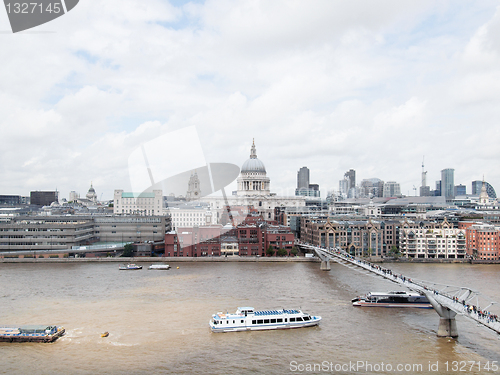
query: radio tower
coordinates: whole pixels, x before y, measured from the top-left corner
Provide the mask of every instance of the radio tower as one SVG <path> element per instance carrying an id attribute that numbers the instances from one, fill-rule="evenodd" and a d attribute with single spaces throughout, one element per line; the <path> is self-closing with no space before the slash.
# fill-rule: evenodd
<path id="1" fill-rule="evenodd" d="M 422 187 L 428 186 L 426 184 L 426 177 L 427 171 L 424 171 L 424 159 L 425 155 L 423 158 L 422 165 Z"/>

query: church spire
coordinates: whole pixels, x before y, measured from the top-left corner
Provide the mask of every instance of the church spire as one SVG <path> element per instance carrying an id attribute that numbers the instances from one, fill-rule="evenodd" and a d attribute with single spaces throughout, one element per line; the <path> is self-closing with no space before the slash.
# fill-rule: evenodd
<path id="1" fill-rule="evenodd" d="M 252 159 L 256 159 L 257 157 L 256 153 L 256 149 L 254 139 L 253 140 L 253 145 L 252 143 L 250 158 Z"/>

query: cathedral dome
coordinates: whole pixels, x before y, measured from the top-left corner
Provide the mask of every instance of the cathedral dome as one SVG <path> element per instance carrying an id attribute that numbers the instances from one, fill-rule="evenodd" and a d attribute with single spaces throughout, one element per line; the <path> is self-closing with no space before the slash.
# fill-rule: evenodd
<path id="1" fill-rule="evenodd" d="M 264 164 L 259 159 L 255 158 L 251 158 L 244 162 L 244 163 L 241 169 L 242 174 L 243 173 L 254 172 L 266 173 L 266 170 Z"/>
<path id="2" fill-rule="evenodd" d="M 241 169 L 241 173 L 250 173 L 254 172 L 261 173 L 266 173 L 266 170 L 263 162 L 258 159 L 256 154 L 256 150 L 254 142 L 253 141 L 253 145 L 252 145 L 250 158 L 244 162 Z"/>

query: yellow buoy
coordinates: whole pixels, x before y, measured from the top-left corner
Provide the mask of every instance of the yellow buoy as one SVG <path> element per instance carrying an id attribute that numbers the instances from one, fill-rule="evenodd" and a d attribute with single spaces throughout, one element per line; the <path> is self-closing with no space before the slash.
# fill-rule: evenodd
<path id="1" fill-rule="evenodd" d="M 176 268 L 179 269 L 179 267 Z"/>

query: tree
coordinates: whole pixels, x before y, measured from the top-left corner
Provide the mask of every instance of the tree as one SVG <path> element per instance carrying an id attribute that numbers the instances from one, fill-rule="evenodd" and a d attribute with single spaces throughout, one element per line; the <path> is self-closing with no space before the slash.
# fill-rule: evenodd
<path id="1" fill-rule="evenodd" d="M 133 256 L 133 248 L 132 244 L 126 244 L 124 247 L 124 251 L 122 255 L 122 257 L 129 257 Z"/>
<path id="2" fill-rule="evenodd" d="M 390 252 L 389 250 L 389 255 L 397 258 L 398 257 L 400 256 L 400 252 L 398 248 L 396 247 L 398 246 L 393 245 L 391 248 Z"/>
<path id="3" fill-rule="evenodd" d="M 266 249 L 266 254 L 269 256 L 273 256 L 275 252 L 274 248 L 270 245 L 269 246 L 267 250 Z"/>
<path id="4" fill-rule="evenodd" d="M 281 248 L 279 250 L 278 248 L 277 255 L 281 257 L 282 257 L 287 255 L 287 251 L 285 249 Z"/>
<path id="5" fill-rule="evenodd" d="M 293 247 L 291 251 L 289 252 L 294 256 L 296 256 L 298 253 L 298 251 L 296 247 Z"/>

